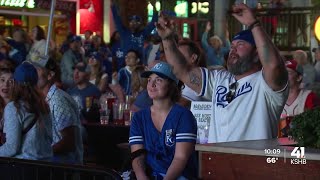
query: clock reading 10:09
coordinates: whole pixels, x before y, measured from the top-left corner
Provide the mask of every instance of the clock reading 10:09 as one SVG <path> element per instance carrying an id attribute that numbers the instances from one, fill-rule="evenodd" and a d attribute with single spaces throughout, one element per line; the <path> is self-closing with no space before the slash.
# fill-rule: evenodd
<path id="1" fill-rule="evenodd" d="M 281 149 L 264 149 L 265 156 L 266 155 L 279 155 L 281 153 Z"/>

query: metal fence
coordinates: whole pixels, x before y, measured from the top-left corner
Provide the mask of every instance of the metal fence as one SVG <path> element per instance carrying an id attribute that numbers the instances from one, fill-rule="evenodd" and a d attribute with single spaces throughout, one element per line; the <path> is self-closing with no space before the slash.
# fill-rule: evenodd
<path id="1" fill-rule="evenodd" d="M 120 175 L 115 171 L 111 169 L 99 168 L 87 166 L 77 165 L 71 165 L 56 163 L 47 162 L 41 161 L 27 160 L 12 158 L 0 158 L 0 179 L 3 180 L 118 180 L 122 179 Z"/>
<path id="2" fill-rule="evenodd" d="M 320 7 L 302 7 L 300 8 L 283 8 L 275 10 L 269 9 L 262 9 L 257 11 L 257 18 L 259 18 L 262 24 L 265 29 L 269 34 L 276 46 L 282 51 L 290 51 L 298 49 L 309 50 L 310 46 L 311 30 L 315 27 L 313 27 L 316 19 L 320 14 Z M 229 20 L 228 22 L 229 26 L 229 30 L 231 37 L 235 34 L 240 31 L 242 27 L 240 23 L 236 19 L 229 15 Z"/>

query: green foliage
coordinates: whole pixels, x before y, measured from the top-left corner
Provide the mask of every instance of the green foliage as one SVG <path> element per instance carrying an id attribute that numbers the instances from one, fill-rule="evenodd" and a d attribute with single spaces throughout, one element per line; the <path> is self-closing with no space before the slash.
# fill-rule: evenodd
<path id="1" fill-rule="evenodd" d="M 320 4 L 320 0 L 312 0 L 313 7 L 314 6 L 319 6 Z"/>
<path id="2" fill-rule="evenodd" d="M 301 146 L 320 149 L 320 108 L 316 108 L 312 110 L 309 110 L 301 114 L 294 117 L 292 121 L 292 126 L 290 130 L 289 131 L 289 135 L 291 135 L 294 140 L 298 142 L 299 146 Z"/>

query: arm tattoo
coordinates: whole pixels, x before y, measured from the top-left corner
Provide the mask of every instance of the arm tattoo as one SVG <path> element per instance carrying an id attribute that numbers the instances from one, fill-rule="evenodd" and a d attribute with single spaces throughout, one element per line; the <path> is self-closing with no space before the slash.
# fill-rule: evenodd
<path id="1" fill-rule="evenodd" d="M 196 86 L 200 86 L 201 82 L 200 81 L 200 77 L 198 76 L 197 75 L 195 72 L 190 72 L 190 76 L 189 74 L 190 79 L 190 83 L 196 85 Z"/>

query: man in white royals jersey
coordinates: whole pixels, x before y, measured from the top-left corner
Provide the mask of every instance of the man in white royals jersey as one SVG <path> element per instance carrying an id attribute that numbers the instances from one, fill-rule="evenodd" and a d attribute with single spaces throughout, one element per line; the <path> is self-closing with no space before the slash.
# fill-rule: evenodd
<path id="1" fill-rule="evenodd" d="M 214 117 L 210 124 L 209 135 L 209 142 L 220 142 L 250 140 L 274 138 L 277 137 L 277 126 L 281 112 L 288 96 L 288 75 L 285 64 L 278 51 L 262 27 L 249 7 L 244 4 L 239 4 L 232 8 L 232 15 L 241 23 L 248 26 L 248 30 L 242 31 L 233 38 L 227 64 L 228 71 L 224 70 L 216 70 L 210 71 L 205 68 L 189 67 L 184 57 L 180 52 L 173 38 L 174 30 L 174 26 L 173 21 L 163 16 L 159 20 L 157 27 L 158 33 L 162 39 L 167 60 L 174 68 L 174 72 L 179 79 L 201 96 L 212 101 Z"/>

